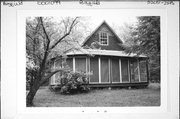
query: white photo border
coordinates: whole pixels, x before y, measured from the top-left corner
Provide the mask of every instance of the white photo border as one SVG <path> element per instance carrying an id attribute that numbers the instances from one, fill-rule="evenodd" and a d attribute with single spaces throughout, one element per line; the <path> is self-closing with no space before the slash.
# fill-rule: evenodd
<path id="1" fill-rule="evenodd" d="M 7 81 L 2 81 L 2 96 L 5 95 L 5 98 L 2 98 L 2 103 L 7 102 L 11 102 L 16 104 L 12 105 L 17 109 L 13 114 L 12 118 L 22 119 L 41 118 L 51 118 L 55 119 L 64 118 L 103 118 L 131 118 L 136 118 L 140 119 L 149 118 L 160 119 L 158 118 L 169 119 L 175 119 L 179 117 L 179 93 L 178 95 L 179 87 L 179 63 L 178 65 L 179 58 L 177 55 L 178 41 L 179 35 L 178 33 L 179 29 L 175 26 L 180 22 L 177 20 L 179 13 L 176 11 L 178 6 L 178 2 L 175 7 L 171 6 L 149 6 L 144 2 L 104 2 L 99 6 L 95 6 L 89 7 L 85 6 L 81 6 L 75 3 L 70 7 L 69 6 L 70 2 L 67 2 L 64 6 L 60 8 L 57 6 L 48 7 L 49 8 L 54 8 L 51 10 L 47 10 L 47 7 L 34 5 L 35 6 L 33 9 L 33 4 L 30 8 L 27 3 L 21 8 L 15 9 L 16 19 L 12 19 L 12 22 L 16 22 L 16 38 L 16 47 L 11 52 L 15 53 L 16 62 L 16 66 L 17 72 L 13 72 L 17 76 L 16 80 L 16 84 L 11 85 L 15 92 L 16 97 L 14 100 L 10 99 L 6 99 L 5 93 L 10 93 L 12 89 L 11 90 L 5 87 L 4 84 L 10 80 L 7 75 L 3 75 L 4 73 L 2 70 L 2 80 L 7 78 Z M 26 100 L 25 73 L 26 61 L 25 52 L 25 35 L 26 31 L 25 26 L 26 17 L 31 16 L 55 16 L 65 11 L 65 16 L 71 16 L 67 14 L 77 13 L 75 15 L 81 14 L 81 16 L 87 16 L 87 11 L 93 11 L 92 13 L 116 11 L 120 13 L 124 12 L 130 15 L 134 14 L 136 16 L 160 16 L 161 22 L 161 82 L 161 105 L 158 107 L 41 107 L 26 107 Z M 4 118 L 8 117 L 7 109 L 11 110 L 11 106 L 7 103 L 7 107 L 1 109 L 4 109 L 2 114 Z M 8 60 L 6 57 L 2 59 L 2 69 L 6 67 L 4 59 Z M 6 41 L 2 41 L 2 48 L 5 48 Z M 2 37 L 2 40 L 8 40 L 7 37 Z M 2 52 L 2 56 L 6 54 L 5 52 Z M 169 39 L 174 39 L 174 42 L 173 42 Z M 5 11 L 8 8 L 4 8 Z M 172 52 L 176 52 L 173 55 Z M 11 51 L 6 51 L 9 53 Z"/>

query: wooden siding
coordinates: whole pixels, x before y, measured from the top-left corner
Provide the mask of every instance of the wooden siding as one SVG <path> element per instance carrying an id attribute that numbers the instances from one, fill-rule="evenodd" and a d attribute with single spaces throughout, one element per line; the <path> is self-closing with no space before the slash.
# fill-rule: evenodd
<path id="1" fill-rule="evenodd" d="M 147 87 L 148 86 L 148 82 L 140 82 L 138 83 L 108 83 L 94 84 L 88 84 L 90 88 L 91 87 Z"/>
<path id="2" fill-rule="evenodd" d="M 104 50 L 117 50 L 119 51 L 124 50 L 117 44 L 120 44 L 120 41 L 118 39 L 113 33 L 107 26 L 106 24 L 102 24 L 102 26 L 100 26 L 98 30 L 85 42 L 84 46 L 87 46 L 85 45 L 90 46 L 93 42 L 97 41 L 95 42 L 99 42 L 99 32 L 104 31 L 102 32 L 107 32 L 108 34 L 108 41 L 109 39 L 108 43 L 110 43 L 106 46 L 107 45 L 100 45 L 99 47 Z"/>

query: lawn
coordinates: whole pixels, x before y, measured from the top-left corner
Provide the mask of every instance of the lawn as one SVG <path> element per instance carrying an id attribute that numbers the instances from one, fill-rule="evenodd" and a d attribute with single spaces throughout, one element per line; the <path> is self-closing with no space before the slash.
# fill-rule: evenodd
<path id="1" fill-rule="evenodd" d="M 79 94 L 69 95 L 63 95 L 58 93 L 52 92 L 47 88 L 49 87 L 44 87 L 39 89 L 34 99 L 34 106 L 39 107 L 104 107 L 111 106 L 109 107 L 115 106 L 113 107 L 130 106 L 160 106 L 160 88 L 157 86 L 151 85 L 147 88 L 143 89 L 110 89 L 112 90 L 104 89 L 99 90 L 97 89 L 92 90 L 88 93 Z"/>

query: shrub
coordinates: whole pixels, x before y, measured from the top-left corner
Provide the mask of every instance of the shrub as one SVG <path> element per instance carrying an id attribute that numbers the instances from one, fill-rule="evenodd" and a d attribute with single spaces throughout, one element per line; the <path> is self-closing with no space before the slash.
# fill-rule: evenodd
<path id="1" fill-rule="evenodd" d="M 70 94 L 79 93 L 88 92 L 90 89 L 87 84 L 89 83 L 88 80 L 88 74 L 83 72 L 78 72 L 69 71 L 65 72 L 62 74 L 60 80 L 59 78 L 60 82 L 60 93 L 65 94 Z"/>
<path id="2" fill-rule="evenodd" d="M 39 68 L 34 62 L 33 60 L 28 57 L 30 56 L 27 56 L 26 59 L 26 90 L 29 90 L 32 86 L 35 80 L 36 80 L 36 76 L 38 72 Z"/>
<path id="3" fill-rule="evenodd" d="M 37 75 L 38 69 L 36 68 L 32 68 L 26 67 L 26 90 L 30 90 L 30 89 L 32 86 L 36 78 L 36 73 Z"/>

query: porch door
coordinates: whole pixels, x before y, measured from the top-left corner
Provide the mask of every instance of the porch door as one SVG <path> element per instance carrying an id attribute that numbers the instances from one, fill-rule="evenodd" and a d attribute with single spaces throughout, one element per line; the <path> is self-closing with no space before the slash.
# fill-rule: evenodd
<path id="1" fill-rule="evenodd" d="M 94 57 L 90 58 L 90 72 L 93 74 L 91 75 L 90 76 L 90 83 L 99 83 L 99 68 L 98 57 Z"/>
<path id="2" fill-rule="evenodd" d="M 121 82 L 120 81 L 120 73 L 119 62 L 119 58 L 112 58 L 111 63 L 111 71 L 112 69 L 111 74 L 112 82 L 117 83 Z"/>
<path id="3" fill-rule="evenodd" d="M 109 79 L 109 73 L 110 75 L 109 71 L 110 67 L 109 69 L 109 61 L 108 57 L 101 57 L 101 62 L 100 60 L 101 64 L 101 83 L 106 83 L 110 82 Z"/>
<path id="4" fill-rule="evenodd" d="M 121 67 L 122 81 L 124 83 L 128 83 L 129 81 L 129 72 L 128 59 L 121 59 Z"/>

